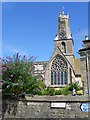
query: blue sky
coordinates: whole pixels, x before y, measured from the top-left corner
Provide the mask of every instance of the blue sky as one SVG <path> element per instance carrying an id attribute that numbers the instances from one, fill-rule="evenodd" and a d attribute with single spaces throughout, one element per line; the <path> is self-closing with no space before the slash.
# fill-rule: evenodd
<path id="1" fill-rule="evenodd" d="M 54 51 L 54 39 L 56 34 L 58 22 L 58 16 L 61 10 L 62 13 L 62 8 L 64 5 L 65 13 L 66 15 L 67 11 L 69 12 L 70 30 L 71 28 L 72 35 L 74 42 L 74 55 L 79 58 L 78 51 L 82 46 L 82 40 L 86 39 L 85 38 L 85 35 L 88 34 L 88 3 L 78 3 L 80 2 L 75 3 L 63 2 L 65 3 L 60 2 L 54 3 L 56 2 L 44 3 L 30 3 L 32 2 L 27 3 L 23 2 L 24 3 L 3 3 L 2 8 L 2 55 L 4 58 L 7 54 L 8 55 L 12 56 L 13 54 L 18 52 L 23 55 L 26 54 L 27 56 L 32 55 L 36 57 L 37 57 L 36 61 L 45 61 L 49 60 Z"/>

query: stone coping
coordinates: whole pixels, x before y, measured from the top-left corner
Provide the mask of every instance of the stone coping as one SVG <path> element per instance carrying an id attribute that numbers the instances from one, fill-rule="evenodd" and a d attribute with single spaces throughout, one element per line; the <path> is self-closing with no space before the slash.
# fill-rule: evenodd
<path id="1" fill-rule="evenodd" d="M 26 96 L 25 99 L 26 100 L 28 100 L 34 102 L 34 101 L 37 102 L 37 101 L 40 102 L 87 102 L 85 101 L 90 102 L 90 99 L 89 101 L 88 96 L 38 96 L 30 97 Z"/>

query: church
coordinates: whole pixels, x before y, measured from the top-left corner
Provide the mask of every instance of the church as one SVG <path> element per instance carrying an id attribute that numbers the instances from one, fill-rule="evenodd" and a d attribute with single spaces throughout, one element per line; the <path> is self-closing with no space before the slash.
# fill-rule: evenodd
<path id="1" fill-rule="evenodd" d="M 74 42 L 73 40 L 71 30 L 70 32 L 69 16 L 68 11 L 66 16 L 64 13 L 64 7 L 63 9 L 63 13 L 60 12 L 59 16 L 58 17 L 58 22 L 56 36 L 54 40 L 54 51 L 49 61 L 42 61 L 36 62 L 34 63 L 35 69 L 35 74 L 39 73 L 40 74 L 41 74 L 46 85 L 47 86 L 57 88 L 64 87 L 68 84 L 73 84 L 71 83 L 78 82 L 81 88 L 82 86 L 81 76 L 80 63 L 80 59 L 77 59 L 74 55 Z"/>

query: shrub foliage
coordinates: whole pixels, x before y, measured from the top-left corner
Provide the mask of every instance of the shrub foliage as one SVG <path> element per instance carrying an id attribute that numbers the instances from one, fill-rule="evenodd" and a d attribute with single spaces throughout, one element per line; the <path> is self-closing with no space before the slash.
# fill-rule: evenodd
<path id="1" fill-rule="evenodd" d="M 9 95 L 19 97 L 17 96 L 22 96 L 26 94 L 30 94 L 32 95 L 37 94 L 41 94 L 41 90 L 44 89 L 45 86 L 41 80 L 39 80 L 39 76 L 34 76 L 33 72 L 34 67 L 33 62 L 35 58 L 32 55 L 28 60 L 26 56 L 23 56 L 23 57 L 18 54 L 20 53 L 18 53 L 11 58 L 10 56 L 5 58 L 4 60 L 3 58 L 2 69 L 2 83 L 1 82 L 0 84 L 2 84 L 2 93 L 4 95 Z"/>
<path id="2" fill-rule="evenodd" d="M 74 87 L 76 89 L 77 90 L 75 91 L 80 90 L 78 83 L 79 82 L 76 82 L 69 85 L 69 91 L 72 91 Z"/>

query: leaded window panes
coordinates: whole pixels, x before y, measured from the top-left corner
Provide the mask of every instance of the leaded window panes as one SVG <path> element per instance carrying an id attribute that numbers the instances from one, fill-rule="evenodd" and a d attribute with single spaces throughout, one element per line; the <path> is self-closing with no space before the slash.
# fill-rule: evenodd
<path id="1" fill-rule="evenodd" d="M 64 77 L 64 81 L 66 85 L 67 83 L 67 72 L 65 70 Z"/>
<path id="2" fill-rule="evenodd" d="M 54 83 L 56 86 L 56 71 L 54 74 Z"/>
<path id="3" fill-rule="evenodd" d="M 51 85 L 53 85 L 53 72 L 51 70 Z"/>
<path id="4" fill-rule="evenodd" d="M 63 84 L 67 84 L 67 82 L 64 80 L 64 77 L 65 79 L 67 78 L 67 74 L 66 74 L 68 69 L 67 63 L 66 60 L 62 56 L 58 55 L 54 59 L 51 66 L 51 85 L 56 85 L 57 84 L 57 85 L 60 85 L 60 84 L 63 85 Z M 64 73 L 65 73 L 65 76 L 64 76 Z M 65 73 L 66 72 L 66 73 Z M 66 78 L 65 78 L 66 77 Z"/>
<path id="5" fill-rule="evenodd" d="M 58 85 L 60 85 L 60 72 L 58 72 Z"/>
<path id="6" fill-rule="evenodd" d="M 63 85 L 63 72 L 61 72 L 61 85 Z"/>

